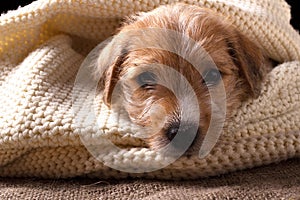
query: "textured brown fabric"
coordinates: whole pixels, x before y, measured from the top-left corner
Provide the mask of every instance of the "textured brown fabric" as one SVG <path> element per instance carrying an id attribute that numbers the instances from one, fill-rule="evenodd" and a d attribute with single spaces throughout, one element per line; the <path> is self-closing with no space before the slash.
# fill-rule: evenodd
<path id="1" fill-rule="evenodd" d="M 221 176 L 202 179 L 195 181 L 164 181 L 139 179 L 116 181 L 118 180 L 105 181 L 90 179 L 84 179 L 52 180 L 30 179 L 0 179 L 0 199 L 55 199 L 154 199 L 226 199 L 251 199 L 255 200 L 260 199 L 300 199 L 300 159 L 293 159 L 277 164 L 273 164 L 249 170 L 236 172 Z"/>

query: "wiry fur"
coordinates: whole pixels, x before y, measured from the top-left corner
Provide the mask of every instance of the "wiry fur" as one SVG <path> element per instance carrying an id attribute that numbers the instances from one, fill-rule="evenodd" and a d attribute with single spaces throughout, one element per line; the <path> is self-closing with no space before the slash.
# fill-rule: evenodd
<path id="1" fill-rule="evenodd" d="M 151 148 L 159 148 L 169 143 L 166 133 L 167 128 L 174 122 L 194 124 L 198 124 L 198 140 L 201 141 L 206 133 L 211 119 L 211 101 L 207 86 L 202 84 L 203 78 L 191 63 L 183 58 L 189 57 L 200 62 L 206 56 L 200 54 L 198 49 L 184 38 L 176 39 L 163 34 L 158 34 L 154 31 L 149 35 L 133 31 L 151 27 L 181 32 L 185 36 L 191 38 L 204 48 L 213 60 L 221 74 L 226 93 L 226 119 L 230 118 L 232 110 L 237 108 L 245 99 L 259 96 L 260 86 L 264 76 L 268 70 L 268 61 L 263 55 L 258 46 L 243 35 L 227 20 L 212 11 L 195 6 L 180 4 L 163 6 L 147 13 L 141 13 L 130 18 L 120 29 L 118 35 L 131 32 L 128 37 L 119 37 L 110 43 L 105 51 L 114 53 L 114 63 L 103 64 L 103 55 L 100 61 L 99 68 L 108 67 L 104 79 L 104 102 L 109 106 L 111 105 L 112 93 L 118 83 L 120 84 L 119 91 L 123 99 L 122 104 L 127 111 L 132 122 L 148 128 L 149 132 L 148 144 Z M 144 71 L 151 71 L 160 77 L 159 83 L 154 90 L 148 91 L 138 86 L 136 82 L 136 76 Z M 200 121 L 195 121 L 181 122 L 183 110 L 191 120 L 197 115 L 193 106 L 200 107 Z M 198 101 L 197 105 L 193 105 L 189 97 L 194 95 Z M 184 109 L 179 106 L 175 93 L 183 101 Z M 182 74 L 189 84 L 184 81 L 177 73 Z M 142 48 L 144 45 L 153 46 L 153 48 Z M 174 52 L 162 50 L 166 47 Z M 199 70 L 205 70 L 205 66 L 200 66 Z M 202 142 L 194 142 L 199 145 Z M 178 56 L 175 52 L 180 52 Z"/>

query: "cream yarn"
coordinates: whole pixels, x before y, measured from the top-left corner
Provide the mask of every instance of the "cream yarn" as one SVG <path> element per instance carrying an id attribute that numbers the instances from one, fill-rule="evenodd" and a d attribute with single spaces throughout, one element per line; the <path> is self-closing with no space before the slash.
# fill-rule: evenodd
<path id="1" fill-rule="evenodd" d="M 39 0 L 27 6 L 0 16 L 0 122 L 0 176 L 22 177 L 26 176 L 45 177 L 70 177 L 86 175 L 99 178 L 152 177 L 168 179 L 177 178 L 195 178 L 219 174 L 283 160 L 300 155 L 300 63 L 295 60 L 300 60 L 300 35 L 289 25 L 290 15 L 289 6 L 282 0 L 212 0 L 180 1 L 195 4 L 216 10 L 232 20 L 237 27 L 262 46 L 265 52 L 271 57 L 281 62 L 288 61 L 280 65 L 270 73 L 264 86 L 262 95 L 257 99 L 245 103 L 236 113 L 234 120 L 228 123 L 229 128 L 221 137 L 218 144 L 205 159 L 183 157 L 165 168 L 151 173 L 133 174 L 116 171 L 107 167 L 90 155 L 80 140 L 72 111 L 71 93 L 78 68 L 89 51 L 97 44 L 109 36 L 117 27 L 121 17 L 137 11 L 147 11 L 161 4 L 173 3 L 178 1 L 153 1 L 149 0 L 133 1 L 112 1 L 108 0 L 90 1 L 65 1 L 55 0 L 45 1 Z M 139 146 L 142 142 L 134 137 L 135 127 L 127 121 L 124 113 L 113 113 L 101 104 L 102 127 L 105 132 L 104 136 L 122 145 Z M 163 157 L 148 149 L 136 147 L 122 150 L 106 156 L 106 161 L 122 165 L 128 162 L 136 166 L 165 162 Z"/>

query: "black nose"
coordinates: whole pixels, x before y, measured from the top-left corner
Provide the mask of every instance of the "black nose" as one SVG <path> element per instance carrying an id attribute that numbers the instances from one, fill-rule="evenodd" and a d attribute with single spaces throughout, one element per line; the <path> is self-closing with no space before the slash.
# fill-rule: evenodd
<path id="1" fill-rule="evenodd" d="M 170 124 L 165 133 L 167 135 L 166 136 L 171 143 L 175 148 L 183 148 L 187 147 L 187 148 L 192 144 L 199 132 L 199 130 L 198 125 L 192 124 L 194 123 L 175 122 L 175 123 Z"/>
<path id="2" fill-rule="evenodd" d="M 176 135 L 178 131 L 180 124 L 181 123 L 177 123 L 175 124 L 171 124 L 167 130 L 166 133 L 166 135 L 169 141 L 172 141 L 173 139 Z"/>

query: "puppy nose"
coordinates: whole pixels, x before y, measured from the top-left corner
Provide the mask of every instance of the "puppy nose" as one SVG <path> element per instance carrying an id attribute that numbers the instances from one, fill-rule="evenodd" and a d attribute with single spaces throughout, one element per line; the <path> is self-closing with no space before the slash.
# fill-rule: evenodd
<path id="1" fill-rule="evenodd" d="M 173 140 L 173 139 L 176 135 L 178 131 L 180 124 L 178 123 L 174 124 L 173 124 L 167 129 L 166 134 L 167 137 L 169 141 Z"/>
<path id="2" fill-rule="evenodd" d="M 199 132 L 199 129 L 197 125 L 190 123 L 177 122 L 171 124 L 166 131 L 166 136 L 168 139 L 168 140 L 172 142 L 172 146 L 173 146 L 176 148 L 182 148 L 188 146 L 189 146 L 192 144 L 196 137 Z M 179 133 L 181 134 L 179 135 L 177 136 L 179 137 L 174 137 Z"/>

